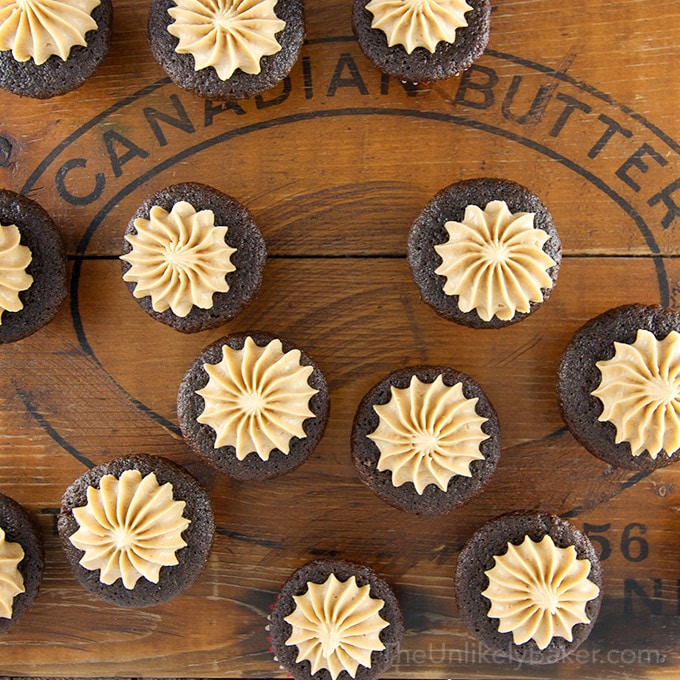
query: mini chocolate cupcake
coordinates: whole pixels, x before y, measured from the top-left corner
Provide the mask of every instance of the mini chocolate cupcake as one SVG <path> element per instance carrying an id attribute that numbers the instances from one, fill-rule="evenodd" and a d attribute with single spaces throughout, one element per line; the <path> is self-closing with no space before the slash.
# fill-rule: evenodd
<path id="1" fill-rule="evenodd" d="M 40 529 L 31 515 L 11 498 L 0 494 L 0 632 L 4 632 L 11 628 L 28 608 L 38 592 L 42 578 L 44 565 L 44 552 L 43 541 Z"/>
<path id="2" fill-rule="evenodd" d="M 12 342 L 32 334 L 51 321 L 56 314 L 67 293 L 66 284 L 67 259 L 61 238 L 53 221 L 44 209 L 32 200 L 8 190 L 0 190 L 0 343 Z"/>
<path id="3" fill-rule="evenodd" d="M 458 182 L 447 187 L 435 195 L 418 217 L 411 228 L 408 241 L 408 261 L 422 297 L 438 314 L 452 321 L 475 328 L 500 328 L 524 319 L 547 299 L 556 281 L 561 258 L 561 244 L 551 216 L 539 198 L 528 189 L 508 180 L 484 178 Z"/>
<path id="4" fill-rule="evenodd" d="M 109 50 L 112 20 L 112 0 L 54 0 L 34 2 L 21 2 L 17 0 L 8 0 L 0 5 L 0 87 L 16 94 L 37 98 L 48 98 L 63 94 L 80 86 L 96 69 Z"/>
<path id="5" fill-rule="evenodd" d="M 251 214 L 241 203 L 211 187 L 196 183 L 181 183 L 162 189 L 144 202 L 128 224 L 124 238 L 122 260 L 123 279 L 142 308 L 153 318 L 182 332 L 191 333 L 217 327 L 234 318 L 252 299 L 260 288 L 266 257 L 264 240 Z"/>
<path id="6" fill-rule="evenodd" d="M 600 610 L 602 574 L 598 557 L 588 538 L 569 522 L 549 513 L 529 512 L 515 512 L 498 517 L 484 524 L 467 543 L 458 558 L 455 576 L 456 597 L 460 616 L 474 636 L 491 650 L 520 663 L 535 664 L 555 663 L 574 651 L 589 635 Z"/>
<path id="7" fill-rule="evenodd" d="M 307 459 L 322 437 L 328 417 L 329 405 L 328 387 L 321 371 L 309 356 L 289 342 L 268 333 L 253 331 L 229 335 L 208 346 L 198 357 L 186 373 L 179 387 L 177 409 L 182 435 L 193 450 L 219 471 L 234 478 L 246 480 L 271 478 L 291 471 Z"/>
<path id="8" fill-rule="evenodd" d="M 428 82 L 449 78 L 469 68 L 473 61 L 482 54 L 488 43 L 490 24 L 490 0 L 453 0 L 446 3 L 435 0 L 425 0 L 419 3 L 388 0 L 353 0 L 353 30 L 363 52 L 380 70 L 403 81 Z"/>
<path id="9" fill-rule="evenodd" d="M 58 529 L 67 558 L 78 582 L 97 598 L 121 607 L 149 607 L 165 602 L 179 595 L 192 585 L 205 565 L 212 543 L 214 532 L 213 514 L 208 496 L 198 482 L 179 466 L 164 458 L 144 455 L 137 455 L 117 459 L 87 471 L 65 491 L 58 520 Z"/>
<path id="10" fill-rule="evenodd" d="M 420 366 L 396 370 L 371 389 L 361 401 L 354 419 L 351 440 L 352 457 L 359 478 L 381 498 L 393 506 L 414 514 L 434 515 L 443 514 L 464 503 L 480 491 L 493 474 L 500 455 L 500 429 L 496 413 L 479 384 L 467 375 L 444 367 Z"/>
<path id="11" fill-rule="evenodd" d="M 668 465 L 680 458 L 680 313 L 664 307 L 633 304 L 612 309 L 592 319 L 576 332 L 562 355 L 558 376 L 557 392 L 561 413 L 571 433 L 589 452 L 613 466 L 634 470 L 650 470 Z"/>
<path id="12" fill-rule="evenodd" d="M 379 677 L 397 660 L 404 627 L 399 604 L 390 586 L 368 567 L 341 560 L 317 560 L 300 567 L 284 585 L 273 607 L 268 628 L 275 658 L 295 680 L 348 680 L 372 680 Z"/>
<path id="13" fill-rule="evenodd" d="M 208 3 L 201 3 L 190 0 L 152 0 L 149 13 L 148 30 L 152 54 L 176 84 L 204 98 L 228 101 L 253 97 L 273 87 L 287 76 L 296 61 L 305 36 L 303 5 L 302 0 L 257 0 L 239 3 L 234 0 L 218 0 Z"/>

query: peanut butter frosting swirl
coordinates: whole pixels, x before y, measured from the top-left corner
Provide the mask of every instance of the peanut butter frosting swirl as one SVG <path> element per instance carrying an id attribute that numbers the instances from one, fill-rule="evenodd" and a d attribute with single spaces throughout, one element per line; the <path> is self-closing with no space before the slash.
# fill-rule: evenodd
<path id="1" fill-rule="evenodd" d="M 628 442 L 633 456 L 641 456 L 646 450 L 653 460 L 661 454 L 672 455 L 680 446 L 680 334 L 673 330 L 660 342 L 649 330 L 639 329 L 633 344 L 614 342 L 615 354 L 611 359 L 595 363 L 601 374 L 600 384 L 591 394 L 602 401 L 603 411 L 597 420 L 611 422 L 616 428 L 615 443 Z"/>
<path id="2" fill-rule="evenodd" d="M 278 0 L 175 0 L 176 6 L 167 10 L 175 21 L 168 26 L 168 32 L 180 40 L 175 50 L 178 54 L 191 54 L 194 58 L 196 71 L 212 66 L 221 80 L 229 80 L 237 69 L 249 74 L 259 74 L 261 70 L 261 58 L 279 53 L 281 46 L 275 37 L 287 24 L 276 16 L 274 9 Z"/>
<path id="3" fill-rule="evenodd" d="M 209 378 L 207 386 L 195 392 L 204 398 L 205 406 L 197 421 L 210 426 L 216 433 L 214 447 L 233 446 L 238 460 L 243 460 L 253 452 L 264 461 L 269 460 L 270 454 L 277 449 L 285 454 L 289 454 L 292 437 L 305 438 L 304 421 L 315 416 L 309 407 L 309 399 L 319 391 L 309 385 L 308 379 L 314 370 L 312 366 L 301 366 L 301 352 L 297 348 L 284 353 L 281 341 L 276 338 L 260 348 L 251 337 L 247 337 L 242 350 L 233 349 L 225 344 L 222 348 L 223 359 L 217 364 L 203 364 Z"/>
<path id="4" fill-rule="evenodd" d="M 485 458 L 480 450 L 480 443 L 489 438 L 480 428 L 488 419 L 478 415 L 475 408 L 479 398 L 468 399 L 464 396 L 461 382 L 450 387 L 445 385 L 440 374 L 433 383 L 424 383 L 416 376 L 412 376 L 409 387 L 402 389 L 391 386 L 391 399 L 386 404 L 372 406 L 379 417 L 379 423 L 375 431 L 368 435 L 380 451 L 377 467 L 379 471 L 391 470 L 393 484 L 398 487 L 410 481 L 421 496 L 428 485 L 433 484 L 445 492 L 451 478 L 456 475 L 471 477 L 470 465 L 472 461 Z"/>
<path id="5" fill-rule="evenodd" d="M 101 4 L 100 0 L 0 0 L 0 51 L 11 51 L 15 60 L 23 62 L 33 59 L 36 65 L 40 65 L 47 61 L 50 56 L 57 55 L 65 62 L 68 58 L 72 47 L 77 45 L 86 46 L 86 33 L 99 28 L 91 15 L 92 11 Z"/>
<path id="6" fill-rule="evenodd" d="M 176 551 L 187 545 L 181 535 L 191 522 L 182 515 L 187 503 L 173 499 L 173 487 L 170 482 L 159 484 L 154 472 L 144 476 L 137 470 L 127 470 L 118 478 L 110 474 L 101 477 L 99 489 L 92 486 L 87 488 L 87 505 L 73 509 L 73 515 L 80 528 L 68 539 L 78 549 L 84 552 L 79 564 L 90 571 L 100 570 L 100 581 L 109 586 L 121 578 L 125 588 L 131 591 L 142 576 L 152 583 L 158 583 L 161 567 L 178 565 Z"/>
<path id="7" fill-rule="evenodd" d="M 495 315 L 501 320 L 510 320 L 518 313 L 529 313 L 531 302 L 542 302 L 543 290 L 552 288 L 553 282 L 547 271 L 557 263 L 542 249 L 549 238 L 548 233 L 534 226 L 534 213 L 511 213 L 505 201 L 494 200 L 488 203 L 484 210 L 475 205 L 467 205 L 462 222 L 448 221 L 444 225 L 449 235 L 449 242 L 434 246 L 443 263 L 434 272 L 447 278 L 443 288 L 445 295 L 459 295 L 458 306 L 465 313 L 475 310 L 483 321 L 490 321 Z"/>
<path id="8" fill-rule="evenodd" d="M 133 249 L 120 258 L 131 265 L 122 279 L 136 284 L 133 293 L 136 298 L 151 296 L 153 310 L 163 312 L 169 309 L 179 317 L 186 317 L 194 306 L 204 309 L 212 309 L 214 293 L 230 291 L 226 275 L 236 269 L 230 258 L 236 250 L 225 243 L 228 227 L 214 225 L 215 215 L 211 210 L 197 210 L 187 201 L 180 201 L 172 207 L 170 214 L 160 206 L 153 206 L 150 211 L 149 219 L 139 218 L 133 222 L 138 234 L 126 234 L 125 238 Z"/>
<path id="9" fill-rule="evenodd" d="M 585 610 L 587 602 L 599 596 L 599 587 L 587 578 L 592 568 L 588 559 L 578 559 L 574 545 L 563 548 L 557 547 L 547 533 L 539 542 L 535 542 L 528 535 L 518 547 L 508 542 L 506 554 L 494 557 L 495 566 L 484 573 L 489 578 L 489 587 L 481 594 L 491 601 L 488 617 L 499 619 L 499 633 L 511 632 L 515 644 L 520 645 L 533 638 L 540 650 L 545 649 L 556 636 L 571 642 L 573 638 L 572 628 L 577 624 L 590 622 Z"/>
<path id="10" fill-rule="evenodd" d="M 19 293 L 30 288 L 34 278 L 25 271 L 32 260 L 32 253 L 28 247 L 20 244 L 21 234 L 16 224 L 8 226 L 0 226 L 0 325 L 2 321 L 2 316 L 5 311 L 16 312 L 23 309 L 23 303 L 20 299 Z"/>
<path id="11" fill-rule="evenodd" d="M 308 660 L 311 664 L 311 675 L 322 669 L 328 670 L 333 680 L 344 670 L 354 679 L 359 665 L 371 668 L 371 655 L 373 651 L 381 651 L 386 649 L 379 636 L 380 632 L 390 624 L 379 615 L 385 603 L 382 599 L 370 597 L 370 585 L 358 586 L 354 574 L 343 583 L 332 572 L 323 584 L 307 583 L 307 593 L 293 597 L 296 606 L 292 613 L 283 619 L 292 626 L 292 633 L 286 641 L 287 645 L 298 647 L 297 662 Z"/>
<path id="12" fill-rule="evenodd" d="M 5 531 L 0 527 L 0 618 L 12 619 L 14 598 L 19 594 L 25 592 L 24 580 L 18 566 L 24 558 L 25 554 L 22 546 L 18 543 L 7 541 Z"/>
<path id="13" fill-rule="evenodd" d="M 371 0 L 365 7 L 373 16 L 371 28 L 382 30 L 387 38 L 388 46 L 402 45 L 409 55 L 418 47 L 423 47 L 433 54 L 439 42 L 455 43 L 457 29 L 469 25 L 464 15 L 473 9 L 465 0 Z"/>

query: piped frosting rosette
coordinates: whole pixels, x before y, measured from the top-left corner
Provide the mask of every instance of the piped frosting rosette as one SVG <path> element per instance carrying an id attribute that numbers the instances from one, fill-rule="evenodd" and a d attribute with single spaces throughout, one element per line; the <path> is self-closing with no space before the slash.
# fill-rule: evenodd
<path id="1" fill-rule="evenodd" d="M 461 618 L 477 639 L 494 653 L 526 664 L 548 664 L 558 662 L 576 650 L 587 638 L 597 619 L 602 598 L 602 571 L 597 554 L 589 540 L 578 528 L 558 516 L 543 512 L 519 511 L 497 517 L 485 523 L 468 541 L 458 557 L 455 579 L 456 600 Z"/>
<path id="2" fill-rule="evenodd" d="M 208 496 L 198 482 L 179 466 L 164 458 L 144 455 L 136 455 L 117 459 L 91 469 L 73 482 L 64 494 L 58 524 L 62 545 L 76 578 L 84 588 L 100 599 L 121 607 L 147 607 L 167 601 L 183 593 L 198 577 L 208 557 L 214 533 L 214 519 Z"/>
<path id="3" fill-rule="evenodd" d="M 358 477 L 386 502 L 413 514 L 443 514 L 468 500 L 482 489 L 493 473 L 500 454 L 500 431 L 496 413 L 480 385 L 468 375 L 446 367 L 416 366 L 392 372 L 365 395 L 355 414 L 351 442 L 353 460 Z"/>
<path id="4" fill-rule="evenodd" d="M 300 465 L 311 453 L 321 439 L 327 418 L 329 401 L 327 384 L 319 368 L 305 352 L 288 341 L 268 333 L 252 331 L 226 336 L 204 349 L 185 375 L 178 394 L 178 413 L 183 436 L 193 449 L 221 472 L 240 479 L 263 479 L 282 474 Z"/>

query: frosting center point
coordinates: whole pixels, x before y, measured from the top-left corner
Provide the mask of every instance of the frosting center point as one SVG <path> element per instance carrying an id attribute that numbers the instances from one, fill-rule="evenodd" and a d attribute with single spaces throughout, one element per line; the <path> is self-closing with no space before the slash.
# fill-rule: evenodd
<path id="1" fill-rule="evenodd" d="M 192 253 L 190 249 L 184 244 L 176 242 L 172 242 L 168 244 L 164 254 L 165 262 L 170 266 L 176 269 L 183 270 L 191 265 Z"/>
<path id="2" fill-rule="evenodd" d="M 547 584 L 536 584 L 535 588 L 531 591 L 530 596 L 536 606 L 543 610 L 548 612 L 552 615 L 555 615 L 559 606 L 559 598 L 554 589 Z"/>
<path id="3" fill-rule="evenodd" d="M 130 547 L 133 542 L 134 537 L 131 532 L 124 527 L 120 527 L 112 532 L 112 538 L 115 545 L 120 551 L 126 550 Z"/>
<path id="4" fill-rule="evenodd" d="M 412 442 L 414 449 L 420 451 L 424 457 L 430 457 L 438 450 L 439 444 L 439 439 L 437 436 L 427 432 L 423 432 L 415 435 Z"/>
<path id="5" fill-rule="evenodd" d="M 261 414 L 266 408 L 266 399 L 259 393 L 255 391 L 242 394 L 240 405 L 244 412 L 253 415 Z"/>
<path id="6" fill-rule="evenodd" d="M 502 264 L 507 260 L 508 252 L 506 245 L 498 241 L 489 242 L 485 247 L 484 254 L 491 263 L 498 264 Z"/>

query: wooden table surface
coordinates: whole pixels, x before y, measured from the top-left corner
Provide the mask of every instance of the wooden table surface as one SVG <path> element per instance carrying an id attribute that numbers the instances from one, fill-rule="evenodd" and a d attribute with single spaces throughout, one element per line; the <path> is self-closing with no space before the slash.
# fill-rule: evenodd
<path id="1" fill-rule="evenodd" d="M 0 675 L 282 677 L 268 650 L 264 625 L 273 596 L 292 570 L 315 556 L 342 556 L 371 565 L 393 584 L 404 609 L 407 630 L 398 664 L 387 675 L 397 678 L 675 678 L 680 674 L 680 467 L 639 474 L 612 469 L 586 453 L 563 428 L 553 391 L 560 352 L 583 321 L 615 305 L 637 301 L 680 306 L 680 86 L 680 4 L 675 0 L 565 0 L 493 0 L 492 37 L 487 51 L 463 77 L 417 89 L 383 77 L 362 55 L 350 33 L 351 0 L 307 0 L 307 44 L 285 85 L 254 100 L 223 107 L 178 90 L 151 59 L 145 38 L 146 2 L 116 0 L 113 48 L 96 75 L 78 91 L 48 102 L 0 95 L 0 183 L 37 199 L 57 220 L 71 255 L 70 297 L 52 324 L 27 340 L 0 348 L 0 488 L 38 516 L 46 538 L 47 564 L 42 589 L 30 612 L 0 642 Z M 64 489 L 89 466 L 135 451 L 165 455 L 184 465 L 206 485 L 215 508 L 218 532 L 207 567 L 193 588 L 172 603 L 146 610 L 122 611 L 92 599 L 74 582 L 54 532 L 54 516 Z M 604 560 L 606 594 L 598 623 L 576 657 L 550 668 L 516 667 L 482 650 L 459 621 L 452 593 L 456 556 L 467 538 L 488 518 L 522 507 L 558 512 L 589 532 Z M 405 241 L 412 220 L 435 192 L 455 180 L 482 176 L 506 177 L 535 189 L 551 210 L 562 238 L 565 256 L 556 290 L 532 318 L 502 331 L 473 331 L 442 320 L 421 301 L 405 261 Z M 179 437 L 174 402 L 179 380 L 200 349 L 226 332 L 256 328 L 285 335 L 313 355 L 330 381 L 332 408 L 327 434 L 309 461 L 295 472 L 265 483 L 240 483 L 221 477 L 198 461 Z M 390 370 L 415 363 L 445 363 L 472 375 L 483 385 L 500 415 L 504 453 L 487 491 L 444 518 L 417 518 L 386 506 L 355 478 L 349 455 L 350 422 L 361 396 Z M 177 180 L 212 184 L 249 205 L 264 233 L 270 254 L 260 295 L 240 317 L 217 331 L 184 337 L 146 317 L 120 280 L 119 250 L 126 222 L 144 197 Z"/>

